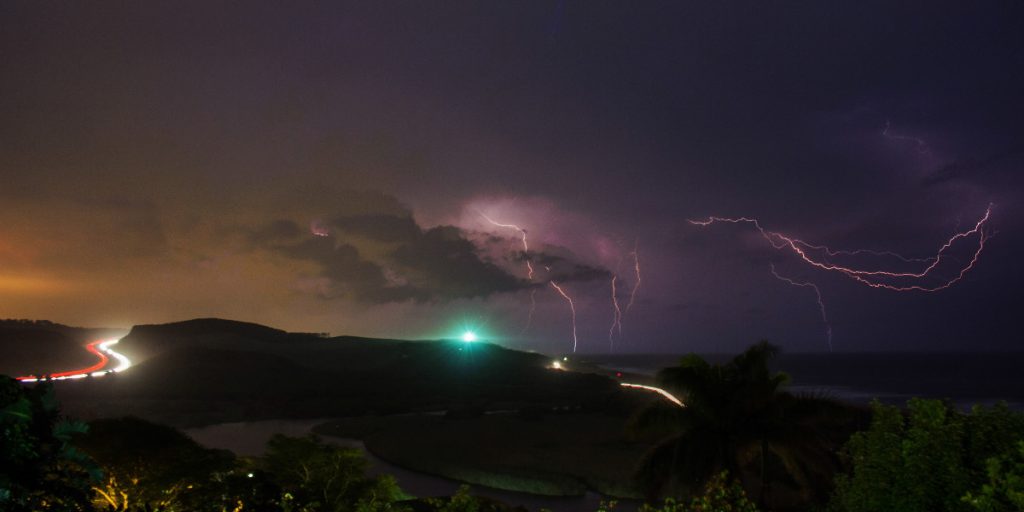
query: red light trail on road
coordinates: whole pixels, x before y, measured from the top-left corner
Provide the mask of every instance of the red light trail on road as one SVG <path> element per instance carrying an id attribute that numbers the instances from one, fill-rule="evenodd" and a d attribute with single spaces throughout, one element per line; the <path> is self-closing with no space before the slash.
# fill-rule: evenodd
<path id="1" fill-rule="evenodd" d="M 23 382 L 34 382 L 47 379 L 58 380 L 83 378 L 89 376 L 101 376 L 111 372 L 120 372 L 131 366 L 130 360 L 123 355 L 112 350 L 110 346 L 117 343 L 118 339 L 94 341 L 86 345 L 85 349 L 99 358 L 99 362 L 89 367 L 49 374 L 41 377 L 32 375 L 19 377 L 15 380 Z M 118 361 L 118 366 L 108 370 L 102 370 L 110 364 L 110 356 Z"/>
<path id="2" fill-rule="evenodd" d="M 104 340 L 98 340 L 92 342 L 85 346 L 85 349 L 96 356 L 101 360 L 95 364 L 85 368 L 49 374 L 51 378 L 67 377 L 79 374 L 88 374 L 99 370 L 105 367 L 109 362 L 109 357 L 98 349 L 98 345 L 104 342 Z M 39 380 L 38 376 L 25 376 L 17 378 L 17 380 L 28 380 L 32 379 Z"/>

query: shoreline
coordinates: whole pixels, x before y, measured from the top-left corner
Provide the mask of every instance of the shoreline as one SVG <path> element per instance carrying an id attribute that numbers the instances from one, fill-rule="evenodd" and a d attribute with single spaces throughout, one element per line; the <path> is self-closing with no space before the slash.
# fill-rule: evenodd
<path id="1" fill-rule="evenodd" d="M 339 437 L 314 431 L 318 427 L 337 421 L 329 418 L 299 420 L 277 419 L 270 420 L 229 422 L 185 429 L 185 433 L 205 446 L 229 450 L 240 456 L 258 456 L 263 453 L 267 438 L 276 433 L 298 436 L 314 433 L 321 436 L 329 443 L 358 449 L 364 453 L 370 463 L 369 475 L 388 474 L 394 476 L 403 490 L 409 494 L 420 497 L 447 496 L 454 494 L 461 485 L 471 485 L 471 494 L 496 500 L 514 506 L 520 506 L 530 511 L 551 510 L 558 512 L 592 512 L 599 509 L 600 502 L 611 499 L 589 490 L 581 494 L 565 496 L 534 494 L 526 491 L 508 490 L 431 474 L 397 464 L 376 455 L 360 439 Z M 617 511 L 631 512 L 639 506 L 639 500 L 618 499 Z M 357 417 L 364 419 L 374 419 L 374 417 Z"/>
<path id="2" fill-rule="evenodd" d="M 616 500 L 636 500 L 642 497 L 631 483 L 632 471 L 647 450 L 649 445 L 627 441 L 624 436 L 625 419 L 591 413 L 548 414 L 542 419 L 527 419 L 511 414 L 454 420 L 436 416 L 373 417 L 343 418 L 315 426 L 312 432 L 326 437 L 360 440 L 367 451 L 390 464 L 414 471 L 500 490 L 554 497 L 579 497 L 591 492 Z"/>

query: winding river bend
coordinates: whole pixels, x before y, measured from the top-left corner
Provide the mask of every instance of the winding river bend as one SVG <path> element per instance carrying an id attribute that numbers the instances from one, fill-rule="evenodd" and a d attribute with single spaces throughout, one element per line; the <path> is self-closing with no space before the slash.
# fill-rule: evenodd
<path id="1" fill-rule="evenodd" d="M 188 429 L 184 431 L 199 443 L 211 448 L 226 449 L 243 456 L 257 456 L 262 454 L 266 443 L 272 435 L 279 433 L 290 436 L 301 436 L 310 433 L 313 427 L 328 420 L 273 420 L 218 424 Z M 356 448 L 362 451 L 369 461 L 369 475 L 389 474 L 394 476 L 404 491 L 418 497 L 453 495 L 462 482 L 404 469 L 382 460 L 367 451 L 360 440 L 342 439 L 324 436 L 325 442 Z M 494 489 L 480 486 L 472 486 L 472 494 L 499 500 L 511 506 L 522 506 L 534 511 L 545 508 L 555 512 L 596 512 L 601 498 L 599 494 L 591 492 L 579 497 L 554 497 Z M 623 503 L 615 509 L 628 512 L 634 508 L 631 504 Z"/>

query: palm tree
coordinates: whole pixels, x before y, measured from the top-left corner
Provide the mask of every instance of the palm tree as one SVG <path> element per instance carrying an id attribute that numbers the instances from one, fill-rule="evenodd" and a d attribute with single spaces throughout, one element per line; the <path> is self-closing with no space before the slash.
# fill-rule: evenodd
<path id="1" fill-rule="evenodd" d="M 767 364 L 780 352 L 777 347 L 762 340 L 725 364 L 711 364 L 695 354 L 684 357 L 678 366 L 664 369 L 656 376 L 660 386 L 685 397 L 683 408 L 657 403 L 639 413 L 630 425 L 634 434 L 661 432 L 665 436 L 646 456 L 637 475 L 649 497 L 691 493 L 701 488 L 710 477 L 724 470 L 739 479 L 750 496 L 756 496 L 760 506 L 827 499 L 830 476 L 838 467 L 834 451 L 842 442 L 835 433 L 848 430 L 849 409 L 833 401 L 814 397 L 799 397 L 782 390 L 789 377 L 782 372 L 772 373 Z"/>

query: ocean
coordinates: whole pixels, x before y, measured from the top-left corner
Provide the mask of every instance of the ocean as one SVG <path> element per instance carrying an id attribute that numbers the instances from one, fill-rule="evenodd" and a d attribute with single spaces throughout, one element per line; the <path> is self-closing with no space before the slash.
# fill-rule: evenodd
<path id="1" fill-rule="evenodd" d="M 1024 410 L 1024 352 L 1006 353 L 782 353 L 772 364 L 774 369 L 788 373 L 791 378 L 788 388 L 793 392 L 829 397 L 855 404 L 866 404 L 875 399 L 885 403 L 902 405 L 911 397 L 946 399 L 965 411 L 975 404 L 991 404 L 1004 400 L 1013 409 Z M 580 355 L 576 358 L 618 371 L 654 375 L 660 369 L 676 364 L 681 356 L 667 354 Z M 732 355 L 702 354 L 708 361 L 721 362 L 729 360 Z"/>

